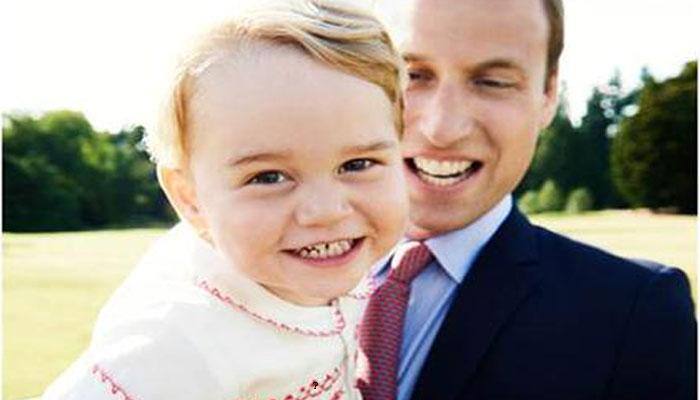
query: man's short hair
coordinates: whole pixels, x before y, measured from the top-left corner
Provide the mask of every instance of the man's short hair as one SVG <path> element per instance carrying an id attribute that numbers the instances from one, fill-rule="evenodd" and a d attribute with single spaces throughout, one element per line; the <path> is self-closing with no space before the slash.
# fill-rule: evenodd
<path id="1" fill-rule="evenodd" d="M 548 21 L 549 32 L 548 33 L 548 44 L 546 69 L 548 77 L 557 72 L 559 64 L 559 59 L 563 50 L 564 44 L 564 10 L 562 0 L 542 0 L 545 11 Z"/>

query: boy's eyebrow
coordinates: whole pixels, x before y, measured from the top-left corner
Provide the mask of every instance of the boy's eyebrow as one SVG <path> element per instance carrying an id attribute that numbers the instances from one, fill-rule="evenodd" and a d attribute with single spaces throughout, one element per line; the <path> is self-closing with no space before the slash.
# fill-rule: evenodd
<path id="1" fill-rule="evenodd" d="M 362 153 L 367 152 L 383 150 L 394 148 L 398 146 L 398 142 L 391 140 L 384 140 L 366 144 L 346 147 L 343 149 L 343 153 L 350 154 Z"/>
<path id="2" fill-rule="evenodd" d="M 291 151 L 288 150 L 280 152 L 266 152 L 244 155 L 237 155 L 228 159 L 226 165 L 230 167 L 234 167 L 255 162 L 278 161 L 291 158 Z M 373 143 L 346 147 L 341 150 L 345 154 L 352 154 L 376 151 L 394 148 L 398 146 L 397 141 L 387 140 L 385 141 L 378 141 Z"/>
<path id="3" fill-rule="evenodd" d="M 253 162 L 276 161 L 280 160 L 287 159 L 291 156 L 291 151 L 284 151 L 282 152 L 265 152 L 246 155 L 241 156 L 239 155 L 229 158 L 226 163 L 227 166 L 232 167 L 239 166 L 244 164 L 248 164 Z"/>

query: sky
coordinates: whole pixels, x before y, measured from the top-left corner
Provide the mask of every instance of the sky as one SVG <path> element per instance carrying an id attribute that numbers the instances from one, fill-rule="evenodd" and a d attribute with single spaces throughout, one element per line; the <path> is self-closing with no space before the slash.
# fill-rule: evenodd
<path id="1" fill-rule="evenodd" d="M 138 124 L 152 126 L 166 83 L 165 77 L 172 68 L 177 52 L 202 27 L 226 16 L 250 0 L 185 0 L 168 2 L 159 0 L 13 0 L 0 2 L 0 112 L 38 112 L 55 109 L 71 109 L 83 112 L 96 129 L 113 131 Z M 646 65 L 655 77 L 661 79 L 677 74 L 684 63 L 698 56 L 697 29 L 699 2 L 695 0 L 564 0 L 566 11 L 566 30 L 565 49 L 561 63 L 561 79 L 566 83 L 571 115 L 576 122 L 585 111 L 586 100 L 595 86 L 605 84 L 616 69 L 620 71 L 624 87 L 630 89 L 638 83 L 641 68 Z M 389 17 L 399 15 L 402 0 L 377 0 L 380 11 Z M 355 0 L 369 5 L 374 0 Z"/>

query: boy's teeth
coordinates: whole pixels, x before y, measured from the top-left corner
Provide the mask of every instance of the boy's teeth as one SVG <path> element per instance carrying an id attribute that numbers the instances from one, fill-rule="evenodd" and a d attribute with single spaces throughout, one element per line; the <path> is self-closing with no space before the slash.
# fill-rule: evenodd
<path id="1" fill-rule="evenodd" d="M 466 172 L 471 166 L 473 162 L 469 161 L 441 161 L 419 157 L 415 157 L 414 162 L 417 168 L 422 172 L 426 174 L 441 176 L 446 176 L 460 174 Z"/>
<path id="2" fill-rule="evenodd" d="M 298 255 L 304 258 L 312 258 L 316 259 L 340 256 L 350 250 L 352 246 L 352 240 L 348 239 L 325 243 L 321 243 L 305 247 L 296 252 Z"/>

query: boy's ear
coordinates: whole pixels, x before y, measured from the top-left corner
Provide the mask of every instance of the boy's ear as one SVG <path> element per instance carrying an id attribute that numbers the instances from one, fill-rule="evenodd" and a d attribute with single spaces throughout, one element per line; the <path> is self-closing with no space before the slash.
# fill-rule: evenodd
<path id="1" fill-rule="evenodd" d="M 191 176 L 181 169 L 158 166 L 157 171 L 158 180 L 168 199 L 180 218 L 188 222 L 194 227 L 197 232 L 204 232 L 208 231 L 204 216 L 199 205 L 193 181 Z"/>

